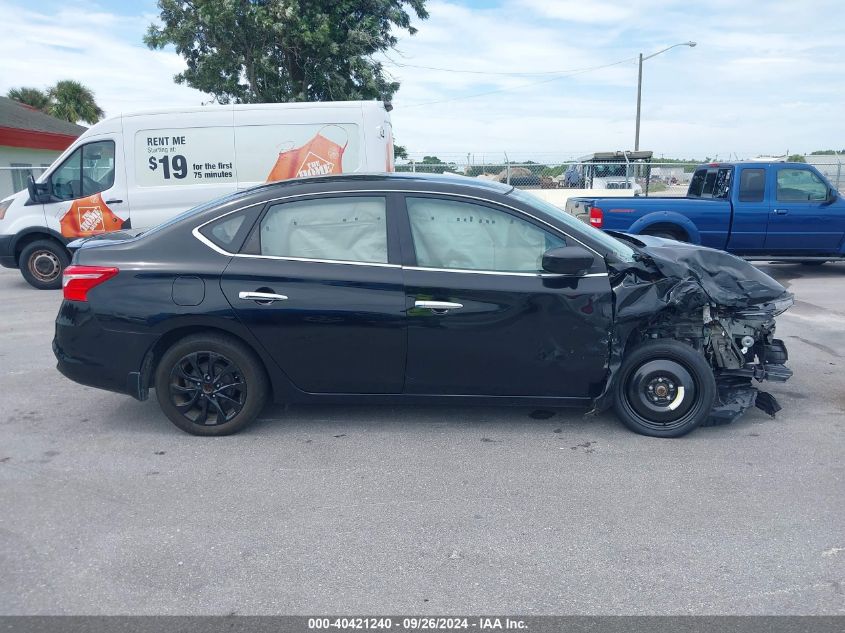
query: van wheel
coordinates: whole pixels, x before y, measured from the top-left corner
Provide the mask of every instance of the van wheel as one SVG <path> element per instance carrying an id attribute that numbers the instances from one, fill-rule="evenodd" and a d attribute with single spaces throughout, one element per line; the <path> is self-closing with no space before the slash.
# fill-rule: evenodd
<path id="1" fill-rule="evenodd" d="M 220 436 L 235 433 L 253 421 L 261 413 L 269 394 L 269 382 L 260 360 L 245 346 L 232 338 L 213 334 L 191 335 L 178 342 L 165 352 L 156 369 L 154 382 L 157 399 L 162 410 L 177 427 L 191 434 L 203 436 Z"/>
<path id="2" fill-rule="evenodd" d="M 652 340 L 638 346 L 626 355 L 620 368 L 614 395 L 614 404 L 617 415 L 628 428 L 640 434 L 656 437 L 677 437 L 687 434 L 707 419 L 714 405 L 717 392 L 713 371 L 702 354 L 685 344 L 675 340 Z"/>
<path id="3" fill-rule="evenodd" d="M 26 245 L 21 252 L 19 260 L 19 267 L 24 278 L 29 284 L 38 289 L 44 290 L 51 289 L 58 289 L 62 287 L 62 273 L 71 261 L 66 249 L 56 241 L 44 239 L 34 241 Z"/>

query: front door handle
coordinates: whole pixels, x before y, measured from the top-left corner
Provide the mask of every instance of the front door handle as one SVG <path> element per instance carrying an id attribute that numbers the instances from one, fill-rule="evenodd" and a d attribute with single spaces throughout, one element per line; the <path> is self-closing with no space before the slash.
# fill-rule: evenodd
<path id="1" fill-rule="evenodd" d="M 784 215 L 788 214 L 788 209 L 774 209 L 773 212 L 777 215 Z"/>
<path id="2" fill-rule="evenodd" d="M 121 199 L 112 199 L 104 201 L 107 204 L 118 204 L 123 203 L 123 200 Z"/>
<path id="3" fill-rule="evenodd" d="M 288 299 L 288 297 L 284 295 L 274 293 L 253 291 L 254 292 L 242 291 L 238 295 L 239 299 L 244 300 L 251 300 L 257 302 L 257 303 L 268 304 L 278 301 L 283 301 Z"/>
<path id="4" fill-rule="evenodd" d="M 436 314 L 445 314 L 449 311 L 463 308 L 463 305 L 459 303 L 423 300 L 415 300 L 415 308 L 429 309 Z"/>

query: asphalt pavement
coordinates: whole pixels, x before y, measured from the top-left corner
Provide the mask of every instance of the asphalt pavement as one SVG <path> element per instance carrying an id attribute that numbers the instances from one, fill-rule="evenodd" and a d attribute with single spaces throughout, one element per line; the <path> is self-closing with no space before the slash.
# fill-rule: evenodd
<path id="1" fill-rule="evenodd" d="M 797 304 L 779 319 L 778 335 L 787 342 L 795 375 L 788 383 L 768 386 L 784 407 L 775 420 L 756 409 L 729 426 L 701 429 L 680 440 L 659 440 L 631 434 L 609 414 L 585 419 L 580 411 L 536 411 L 525 408 L 326 406 L 273 407 L 241 434 L 224 438 L 197 438 L 180 432 L 160 413 L 154 397 L 144 402 L 74 384 L 57 373 L 50 340 L 61 293 L 31 290 L 16 271 L 0 269 L 0 614 L 398 614 L 510 613 L 529 614 L 845 614 L 845 359 L 845 264 L 816 267 L 774 263 L 762 267 L 796 293 Z"/>

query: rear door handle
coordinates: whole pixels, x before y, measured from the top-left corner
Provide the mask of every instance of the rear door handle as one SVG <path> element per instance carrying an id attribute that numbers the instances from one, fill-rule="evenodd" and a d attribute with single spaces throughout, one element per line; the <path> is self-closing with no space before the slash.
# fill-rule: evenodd
<path id="1" fill-rule="evenodd" d="M 415 308 L 429 309 L 436 314 L 445 314 L 449 311 L 463 308 L 463 305 L 459 303 L 423 300 L 415 300 Z"/>
<path id="2" fill-rule="evenodd" d="M 113 199 L 109 200 L 106 200 L 105 203 L 108 204 L 118 204 L 123 203 L 123 200 L 121 199 Z"/>
<path id="3" fill-rule="evenodd" d="M 774 209 L 773 212 L 778 215 L 784 215 L 788 214 L 788 210 L 786 209 Z"/>
<path id="4" fill-rule="evenodd" d="M 252 291 L 254 292 L 242 291 L 238 295 L 239 299 L 244 300 L 251 300 L 256 302 L 269 304 L 278 301 L 283 301 L 288 299 L 288 297 L 284 295 L 273 293 Z"/>

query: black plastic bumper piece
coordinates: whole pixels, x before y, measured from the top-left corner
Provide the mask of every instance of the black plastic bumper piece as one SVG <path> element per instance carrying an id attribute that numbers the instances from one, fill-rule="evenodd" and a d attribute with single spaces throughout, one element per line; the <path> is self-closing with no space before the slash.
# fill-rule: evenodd
<path id="1" fill-rule="evenodd" d="M 0 238 L 0 265 L 9 268 L 17 268 L 15 260 L 13 247 L 14 243 L 14 235 L 2 235 Z"/>

